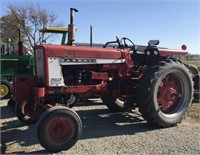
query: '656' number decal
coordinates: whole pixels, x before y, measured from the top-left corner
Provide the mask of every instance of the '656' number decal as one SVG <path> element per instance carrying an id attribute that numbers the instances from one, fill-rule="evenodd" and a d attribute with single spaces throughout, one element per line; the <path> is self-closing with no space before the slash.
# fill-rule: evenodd
<path id="1" fill-rule="evenodd" d="M 61 84 L 62 79 L 60 78 L 51 78 L 51 83 L 54 84 Z"/>

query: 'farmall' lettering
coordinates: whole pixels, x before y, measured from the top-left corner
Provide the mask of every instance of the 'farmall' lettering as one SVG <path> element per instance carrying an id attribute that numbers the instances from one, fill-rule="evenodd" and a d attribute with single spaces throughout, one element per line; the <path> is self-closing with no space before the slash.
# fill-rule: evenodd
<path id="1" fill-rule="evenodd" d="M 96 59 L 85 59 L 71 58 L 62 58 L 61 61 L 61 63 L 96 63 Z"/>

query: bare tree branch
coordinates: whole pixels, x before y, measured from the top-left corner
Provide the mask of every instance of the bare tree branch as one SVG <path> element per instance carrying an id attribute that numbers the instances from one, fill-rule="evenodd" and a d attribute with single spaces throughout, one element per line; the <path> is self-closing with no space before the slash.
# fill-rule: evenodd
<path id="1" fill-rule="evenodd" d="M 51 37 L 53 35 L 46 35 L 44 36 L 40 34 L 39 30 L 44 28 L 48 26 L 60 26 L 56 23 L 57 17 L 54 13 L 50 12 L 50 13 L 44 9 L 41 9 L 39 5 L 35 5 L 19 6 L 11 4 L 7 6 L 8 10 L 8 14 L 5 16 L 1 17 L 1 36 L 4 36 L 4 38 L 9 37 L 13 40 L 16 41 L 18 40 L 16 36 L 18 36 L 17 31 L 17 29 L 19 29 L 25 34 L 21 36 L 24 43 L 29 49 L 33 49 L 33 48 L 36 44 L 40 44 L 43 40 Z"/>

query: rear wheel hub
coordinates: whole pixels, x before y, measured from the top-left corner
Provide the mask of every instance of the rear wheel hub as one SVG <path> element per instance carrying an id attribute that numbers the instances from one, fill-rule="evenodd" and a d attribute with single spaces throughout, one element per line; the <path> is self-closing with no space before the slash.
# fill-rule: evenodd
<path id="1" fill-rule="evenodd" d="M 160 106 L 161 111 L 165 112 L 163 111 L 169 110 L 175 106 L 178 102 L 178 101 L 181 96 L 180 82 L 178 80 L 175 76 L 171 75 L 167 75 L 162 81 L 159 87 L 158 92 L 158 98 L 157 96 L 159 106 Z"/>

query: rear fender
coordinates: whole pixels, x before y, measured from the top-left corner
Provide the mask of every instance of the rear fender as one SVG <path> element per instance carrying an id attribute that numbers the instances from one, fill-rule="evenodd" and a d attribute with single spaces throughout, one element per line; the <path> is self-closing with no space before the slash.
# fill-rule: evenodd
<path id="1" fill-rule="evenodd" d="M 189 70 L 193 77 L 197 76 L 198 74 L 199 76 L 199 71 L 198 67 L 192 64 L 186 64 L 186 66 Z"/>
<path id="2" fill-rule="evenodd" d="M 188 54 L 189 53 L 185 50 L 179 49 L 172 49 L 158 48 L 158 49 L 160 56 L 170 58 L 174 56 L 183 56 Z"/>
<path id="3" fill-rule="evenodd" d="M 193 80 L 194 84 L 194 87 L 195 91 L 200 91 L 200 84 L 199 86 L 200 80 L 200 73 L 198 67 L 192 64 L 186 64 L 186 66 L 189 70 L 189 71 L 192 75 Z"/>

